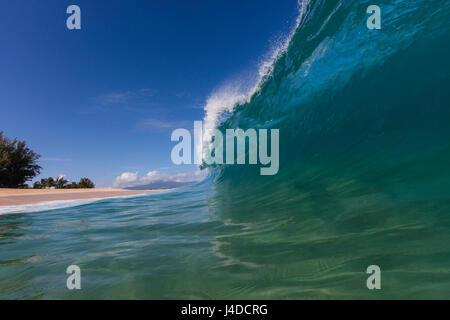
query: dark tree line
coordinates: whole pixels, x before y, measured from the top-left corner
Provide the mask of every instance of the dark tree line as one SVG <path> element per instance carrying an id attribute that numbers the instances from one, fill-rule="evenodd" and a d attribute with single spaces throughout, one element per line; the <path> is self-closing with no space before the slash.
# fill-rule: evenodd
<path id="1" fill-rule="evenodd" d="M 96 186 L 95 185 L 90 179 L 86 178 L 81 178 L 79 182 L 78 183 L 74 182 L 70 182 L 68 181 L 63 177 L 59 177 L 55 179 L 51 177 L 50 177 L 46 179 L 41 179 L 40 181 L 33 184 L 33 188 L 36 189 L 50 188 L 63 189 L 89 188 L 93 188 Z"/>
<path id="2" fill-rule="evenodd" d="M 15 188 L 26 187 L 25 182 L 33 178 L 40 173 L 41 167 L 36 163 L 40 156 L 40 155 L 29 149 L 26 145 L 26 141 L 19 141 L 16 139 L 12 140 L 3 136 L 3 132 L 0 130 L 0 188 Z"/>
<path id="3" fill-rule="evenodd" d="M 24 183 L 30 180 L 40 173 L 42 168 L 37 163 L 37 161 L 41 156 L 28 148 L 25 141 L 12 140 L 4 136 L 2 131 L 0 131 L 0 188 L 25 188 L 29 186 Z M 87 178 L 82 178 L 78 183 L 74 182 L 69 182 L 61 176 L 55 179 L 51 178 L 43 179 L 39 182 L 34 183 L 33 188 L 94 188 L 95 186 L 93 182 Z"/>

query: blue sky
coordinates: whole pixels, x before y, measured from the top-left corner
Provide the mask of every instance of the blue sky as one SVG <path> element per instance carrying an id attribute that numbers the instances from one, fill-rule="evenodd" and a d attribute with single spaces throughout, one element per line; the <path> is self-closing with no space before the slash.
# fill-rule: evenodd
<path id="1" fill-rule="evenodd" d="M 219 87 L 225 83 L 237 79 L 244 81 L 257 71 L 261 62 L 280 38 L 291 30 L 297 16 L 297 1 L 249 0 L 180 1 L 162 0 L 145 1 L 25 0 L 16 0 L 0 3 L 0 128 L 7 136 L 27 141 L 31 148 L 41 154 L 42 177 L 65 174 L 69 180 L 77 180 L 81 177 L 89 177 L 102 187 L 108 185 L 124 172 L 143 174 L 156 170 L 166 177 L 196 170 L 195 166 L 174 166 L 170 158 L 170 152 L 175 143 L 169 140 L 173 129 L 180 127 L 191 129 L 194 121 L 203 119 L 206 100 Z M 82 29 L 73 31 L 66 29 L 66 7 L 76 3 L 81 9 Z"/>

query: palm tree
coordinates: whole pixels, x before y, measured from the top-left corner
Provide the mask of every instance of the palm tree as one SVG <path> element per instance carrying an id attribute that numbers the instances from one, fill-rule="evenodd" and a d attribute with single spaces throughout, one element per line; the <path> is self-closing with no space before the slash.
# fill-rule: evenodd
<path id="1" fill-rule="evenodd" d="M 55 181 L 55 188 L 60 189 L 65 188 L 65 186 L 66 186 L 68 182 L 64 177 L 65 176 L 61 175 L 57 177 Z"/>
<path id="2" fill-rule="evenodd" d="M 55 182 L 53 178 L 51 177 L 50 177 L 46 179 L 45 178 L 41 179 L 41 184 L 43 188 L 48 188 L 55 187 Z"/>

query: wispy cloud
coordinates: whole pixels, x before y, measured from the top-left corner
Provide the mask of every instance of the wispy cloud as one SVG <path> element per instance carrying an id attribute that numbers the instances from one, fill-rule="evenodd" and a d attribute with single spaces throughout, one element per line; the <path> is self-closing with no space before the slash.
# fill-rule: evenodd
<path id="1" fill-rule="evenodd" d="M 39 159 L 41 161 L 72 161 L 72 159 L 64 158 L 48 158 L 44 157 Z"/>
<path id="2" fill-rule="evenodd" d="M 138 130 L 157 129 L 162 130 L 167 129 L 184 128 L 188 128 L 193 126 L 192 122 L 182 120 L 176 121 L 178 120 L 165 120 L 153 118 L 149 118 L 141 120 L 137 123 L 136 127 Z"/>
<path id="3" fill-rule="evenodd" d="M 100 95 L 94 98 L 94 100 L 95 100 L 102 105 L 120 104 L 123 103 L 127 102 L 134 94 L 131 92 L 118 92 L 114 93 L 109 93 Z"/>
<path id="4" fill-rule="evenodd" d="M 144 98 L 152 97 L 156 95 L 156 90 L 151 88 L 140 88 L 142 89 L 119 92 L 113 92 L 101 94 L 94 99 L 103 105 L 121 104 L 125 103 L 130 102 Z"/>
<path id="5" fill-rule="evenodd" d="M 106 111 L 112 108 L 123 108 L 127 110 L 141 112 L 148 110 L 148 106 L 153 103 L 153 99 L 156 95 L 157 91 L 151 88 L 140 88 L 142 89 L 123 91 L 119 91 L 104 93 L 98 95 L 92 98 L 91 105 L 86 109 L 81 112 L 86 113 L 94 113 Z"/>
<path id="6" fill-rule="evenodd" d="M 157 91 L 155 90 L 157 89 L 149 88 L 143 88 L 139 90 L 138 89 L 138 94 L 142 96 L 146 96 L 151 97 L 155 96 Z"/>

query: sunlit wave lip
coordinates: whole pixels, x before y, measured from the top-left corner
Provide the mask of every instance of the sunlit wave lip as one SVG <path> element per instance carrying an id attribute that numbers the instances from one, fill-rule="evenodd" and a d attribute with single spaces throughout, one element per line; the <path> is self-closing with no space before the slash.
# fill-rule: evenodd
<path id="1" fill-rule="evenodd" d="M 0 206 L 0 215 L 18 213 L 28 213 L 46 211 L 80 206 L 82 205 L 89 204 L 103 200 L 123 199 L 128 198 L 134 198 L 152 195 L 156 193 L 167 192 L 171 190 L 169 189 L 167 190 L 163 190 L 156 192 L 151 192 L 134 195 L 119 196 L 111 197 L 104 197 L 84 199 L 62 200 L 58 200 L 48 201 L 32 204 L 21 205 L 7 206 Z"/>
<path id="2" fill-rule="evenodd" d="M 250 102 L 257 92 L 259 92 L 264 84 L 270 77 L 277 61 L 288 49 L 290 43 L 305 15 L 307 6 L 309 5 L 310 0 L 298 0 L 298 16 L 294 24 L 289 33 L 280 38 L 277 42 L 260 62 L 257 74 L 253 75 L 250 84 L 246 81 L 236 81 L 226 82 L 214 90 L 208 98 L 204 107 L 205 115 L 203 121 L 204 133 L 203 131 L 202 143 L 197 145 L 195 152 L 200 159 L 205 157 L 209 150 L 209 145 L 211 141 L 211 131 L 219 126 L 222 122 L 228 118 L 227 113 L 232 114 L 236 107 Z"/>

